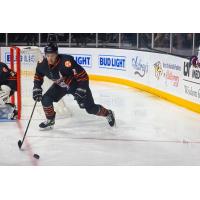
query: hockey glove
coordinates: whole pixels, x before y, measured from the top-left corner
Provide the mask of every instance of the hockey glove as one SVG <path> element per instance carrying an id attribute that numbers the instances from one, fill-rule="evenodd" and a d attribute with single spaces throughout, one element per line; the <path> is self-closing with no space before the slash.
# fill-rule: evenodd
<path id="1" fill-rule="evenodd" d="M 86 90 L 81 88 L 77 88 L 74 95 L 74 99 L 76 100 L 80 107 L 81 108 L 85 108 L 85 100 L 87 96 L 86 94 Z"/>
<path id="2" fill-rule="evenodd" d="M 33 97 L 34 101 L 36 101 L 40 102 L 42 99 L 42 89 L 40 88 L 33 88 Z"/>
<path id="3" fill-rule="evenodd" d="M 2 85 L 0 91 L 0 105 L 3 105 L 8 102 L 11 90 L 11 88 L 10 87 L 6 85 Z"/>

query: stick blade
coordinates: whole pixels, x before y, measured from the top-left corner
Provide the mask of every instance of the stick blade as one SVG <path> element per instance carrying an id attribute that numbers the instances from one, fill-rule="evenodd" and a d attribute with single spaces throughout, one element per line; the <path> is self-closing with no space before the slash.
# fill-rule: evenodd
<path id="1" fill-rule="evenodd" d="M 21 149 L 22 143 L 20 139 L 18 142 L 18 146 L 20 150 Z"/>

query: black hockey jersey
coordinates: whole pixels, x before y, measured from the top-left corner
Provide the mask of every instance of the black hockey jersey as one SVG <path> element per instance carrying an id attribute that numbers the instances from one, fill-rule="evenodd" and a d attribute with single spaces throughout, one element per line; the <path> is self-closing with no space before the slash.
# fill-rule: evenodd
<path id="1" fill-rule="evenodd" d="M 58 57 L 57 61 L 53 66 L 49 66 L 46 58 L 44 58 L 42 62 L 38 62 L 34 78 L 34 87 L 37 88 L 41 88 L 41 87 L 43 83 L 43 79 L 45 76 L 52 80 L 53 82 L 61 87 L 69 89 L 72 86 L 76 84 L 77 87 L 84 88 L 88 86 L 89 84 L 89 79 L 87 74 L 83 67 L 78 64 L 74 59 L 73 56 L 63 54 L 59 54 Z"/>
<path id="2" fill-rule="evenodd" d="M 5 63 L 1 62 L 0 63 L 0 86 L 3 85 L 7 85 L 14 91 L 18 90 L 17 89 L 17 74 L 8 67 Z"/>

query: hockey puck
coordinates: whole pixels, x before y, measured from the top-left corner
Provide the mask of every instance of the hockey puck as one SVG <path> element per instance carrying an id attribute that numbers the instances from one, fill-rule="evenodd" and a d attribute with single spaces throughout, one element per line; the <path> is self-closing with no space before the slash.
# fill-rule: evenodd
<path id="1" fill-rule="evenodd" d="M 33 157 L 37 159 L 41 158 L 40 157 L 38 154 L 34 154 Z"/>

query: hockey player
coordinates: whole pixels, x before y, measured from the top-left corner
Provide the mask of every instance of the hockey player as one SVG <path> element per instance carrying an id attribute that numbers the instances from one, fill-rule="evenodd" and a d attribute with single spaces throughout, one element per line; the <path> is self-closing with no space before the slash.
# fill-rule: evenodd
<path id="1" fill-rule="evenodd" d="M 17 115 L 17 111 L 15 105 L 10 103 L 9 102 L 10 95 L 11 97 L 17 89 L 17 76 L 15 72 L 8 68 L 8 67 L 5 63 L 1 62 L 0 63 L 0 118 L 2 118 L 15 119 Z"/>
<path id="2" fill-rule="evenodd" d="M 200 67 L 200 61 L 196 55 L 195 55 L 191 57 L 190 60 L 192 66 L 196 67 Z"/>
<path id="3" fill-rule="evenodd" d="M 105 108 L 101 105 L 95 104 L 93 98 L 91 91 L 89 87 L 89 79 L 87 74 L 83 67 L 78 64 L 74 59 L 73 56 L 62 54 L 58 54 L 58 46 L 54 43 L 49 43 L 44 49 L 45 57 L 42 61 L 37 64 L 36 70 L 34 78 L 33 99 L 39 101 L 41 101 L 47 120 L 41 123 L 39 126 L 41 129 L 50 128 L 55 124 L 55 120 L 56 112 L 54 111 L 53 102 L 58 102 L 61 98 L 67 94 L 72 94 L 80 107 L 80 108 L 85 109 L 87 113 L 105 117 L 111 127 L 115 125 L 115 120 L 114 115 L 112 111 Z M 54 82 L 44 95 L 42 93 L 42 87 L 44 75 L 50 79 Z"/>

